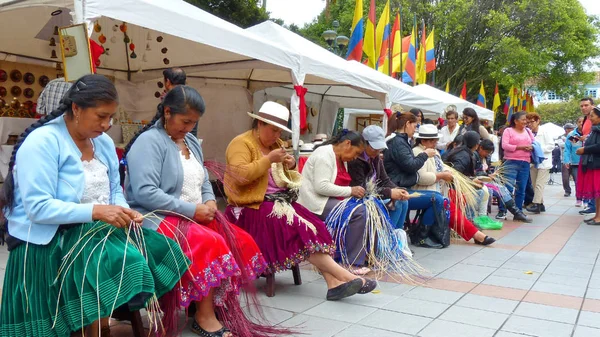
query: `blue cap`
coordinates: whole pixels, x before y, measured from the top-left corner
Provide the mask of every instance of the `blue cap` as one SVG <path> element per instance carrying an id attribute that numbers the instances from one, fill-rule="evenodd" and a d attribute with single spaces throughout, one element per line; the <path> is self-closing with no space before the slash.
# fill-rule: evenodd
<path id="1" fill-rule="evenodd" d="M 369 144 L 372 148 L 376 150 L 380 150 L 387 149 L 385 138 L 385 134 L 384 130 L 380 127 L 376 125 L 370 125 L 365 128 L 362 133 L 363 137 Z"/>

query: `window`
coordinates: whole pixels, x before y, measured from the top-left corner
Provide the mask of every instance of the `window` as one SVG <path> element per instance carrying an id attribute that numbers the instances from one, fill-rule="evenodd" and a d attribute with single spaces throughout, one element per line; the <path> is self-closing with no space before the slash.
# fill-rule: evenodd
<path id="1" fill-rule="evenodd" d="M 549 91 L 547 95 L 547 99 L 550 100 L 563 100 L 563 98 L 555 93 L 554 91 Z"/>
<path id="2" fill-rule="evenodd" d="M 596 98 L 597 96 L 597 89 L 587 89 L 586 88 L 584 97 Z"/>

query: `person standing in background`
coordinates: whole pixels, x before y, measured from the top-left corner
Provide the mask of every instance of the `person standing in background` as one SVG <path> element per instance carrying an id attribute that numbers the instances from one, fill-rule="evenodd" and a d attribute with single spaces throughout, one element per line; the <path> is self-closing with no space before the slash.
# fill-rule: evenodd
<path id="1" fill-rule="evenodd" d="M 441 151 L 446 151 L 448 143 L 452 142 L 457 135 L 459 130 L 458 121 L 459 116 L 454 105 L 450 105 L 445 109 L 446 111 L 445 116 L 447 125 L 441 128 L 441 137 L 437 145 L 437 149 Z"/>
<path id="2" fill-rule="evenodd" d="M 571 195 L 570 178 L 570 169 L 566 163 L 570 163 L 569 158 L 566 158 L 565 151 L 565 146 L 568 141 L 569 134 L 576 128 L 572 123 L 566 123 L 563 128 L 565 130 L 565 134 L 559 138 L 556 142 L 560 148 L 563 155 L 562 160 L 563 166 L 562 164 L 561 171 L 562 183 L 564 191 L 564 197 L 568 197 Z"/>
<path id="3" fill-rule="evenodd" d="M 183 69 L 179 68 L 171 68 L 163 70 L 163 76 L 164 80 L 165 90 L 161 97 L 161 101 L 167 93 L 174 87 L 178 85 L 186 85 L 187 78 L 186 74 Z M 190 132 L 193 136 L 197 137 L 198 123 L 196 123 L 194 127 Z"/>
<path id="4" fill-rule="evenodd" d="M 582 129 L 584 117 L 582 116 L 577 121 L 577 128 L 569 133 L 566 138 L 563 156 L 563 171 L 567 169 L 567 174 L 566 181 L 563 176 L 563 187 L 565 183 L 570 184 L 569 180 L 572 175 L 575 184 L 576 192 L 577 194 L 577 176 L 580 159 L 580 156 L 575 152 L 584 144 L 580 139 L 583 133 Z M 577 199 L 575 206 L 580 208 L 582 204 L 582 199 Z M 569 192 L 571 192 L 570 186 L 568 184 Z"/>
<path id="5" fill-rule="evenodd" d="M 71 87 L 72 83 L 65 81 L 65 78 L 61 77 L 49 82 L 44 88 L 39 97 L 37 101 L 37 113 L 41 115 L 47 115 L 58 108 L 62 99 Z"/>
<path id="6" fill-rule="evenodd" d="M 592 127 L 592 123 L 590 117 L 591 112 L 594 108 L 594 102 L 592 98 L 587 97 L 580 100 L 580 108 L 584 118 L 582 128 L 582 135 L 580 139 L 583 144 L 589 135 L 591 131 Z M 582 215 L 591 214 L 596 213 L 595 203 L 594 200 L 584 200 L 588 206 L 585 209 L 579 212 Z"/>

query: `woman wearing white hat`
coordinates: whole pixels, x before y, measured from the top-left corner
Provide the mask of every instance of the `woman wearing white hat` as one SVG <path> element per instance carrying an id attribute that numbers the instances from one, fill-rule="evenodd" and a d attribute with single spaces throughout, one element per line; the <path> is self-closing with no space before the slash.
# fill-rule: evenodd
<path id="1" fill-rule="evenodd" d="M 452 173 L 444 168 L 440 155 L 437 152 L 436 155 L 428 159 L 418 172 L 418 179 L 417 184 L 412 188 L 415 190 L 430 190 L 440 192 L 449 197 L 450 203 L 449 207 L 450 213 L 449 223 L 450 227 L 458 233 L 466 241 L 470 241 L 473 237 L 475 244 L 489 245 L 496 240 L 487 236 L 476 228 L 472 223 L 457 206 L 456 202 L 455 193 L 450 193 L 448 185 L 443 182 L 450 183 L 453 179 Z M 440 136 L 434 125 L 423 125 L 419 133 L 414 135 L 416 145 L 412 150 L 416 157 L 427 149 L 435 149 Z"/>
<path id="2" fill-rule="evenodd" d="M 331 257 L 335 249 L 332 239 L 323 221 L 296 201 L 302 178 L 296 170 L 295 159 L 283 149 L 280 137 L 282 131 L 292 132 L 287 126 L 289 118 L 289 112 L 287 108 L 275 102 L 265 102 L 256 114 L 248 114 L 254 119 L 253 128 L 233 139 L 227 148 L 226 157 L 228 168 L 225 174 L 224 184 L 228 199 L 227 217 L 254 237 L 268 263 L 267 273 L 274 273 L 286 270 L 306 260 L 318 268 L 324 277 L 328 287 L 327 300 L 337 300 L 359 293 L 369 293 L 378 285 L 375 281 L 364 279 L 352 274 L 337 264 Z"/>

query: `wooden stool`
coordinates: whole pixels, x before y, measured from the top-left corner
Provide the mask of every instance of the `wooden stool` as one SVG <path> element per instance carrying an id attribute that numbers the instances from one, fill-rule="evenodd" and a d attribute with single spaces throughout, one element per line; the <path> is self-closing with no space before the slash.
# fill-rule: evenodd
<path id="1" fill-rule="evenodd" d="M 129 310 L 126 304 L 114 310 L 112 317 L 118 320 L 130 321 L 131 323 L 133 334 L 134 337 L 146 337 L 146 335 L 141 316 L 139 310 L 133 311 L 129 311 Z"/>
<path id="2" fill-rule="evenodd" d="M 274 297 L 275 295 L 275 274 L 270 274 L 265 276 L 266 278 L 267 283 L 266 288 L 266 293 L 267 297 Z M 293 274 L 294 284 L 297 285 L 301 285 L 302 283 L 299 265 L 295 265 L 295 266 L 291 268 Z"/>

